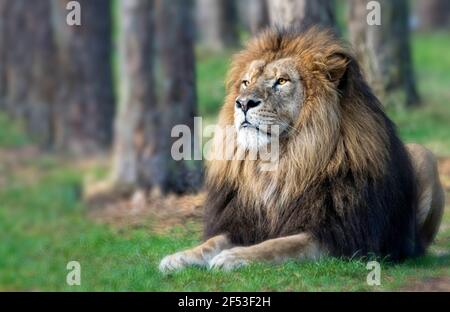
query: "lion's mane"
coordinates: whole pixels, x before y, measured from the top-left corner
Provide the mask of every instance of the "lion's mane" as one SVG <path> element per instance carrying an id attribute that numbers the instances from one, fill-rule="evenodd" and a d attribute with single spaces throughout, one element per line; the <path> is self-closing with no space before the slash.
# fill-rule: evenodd
<path id="1" fill-rule="evenodd" d="M 212 160 L 207 167 L 207 197 L 205 205 L 205 237 L 226 233 L 235 244 L 248 245 L 257 243 L 267 239 L 306 232 L 311 233 L 332 255 L 349 257 L 371 253 L 397 260 L 421 253 L 423 249 L 417 239 L 415 215 L 417 198 L 411 163 L 403 144 L 398 138 L 395 127 L 385 114 L 381 105 L 368 86 L 361 73 L 358 65 L 349 49 L 329 32 L 315 29 L 300 32 L 295 30 L 273 29 L 266 31 L 248 43 L 247 47 L 234 57 L 228 76 L 226 99 L 219 116 L 219 126 L 233 125 L 234 103 L 239 91 L 240 80 L 247 66 L 254 60 L 262 59 L 268 62 L 289 56 L 294 59 L 305 90 L 305 99 L 298 119 L 289 136 L 281 141 L 279 165 L 277 171 L 262 171 L 258 169 L 259 160 Z M 220 137 L 216 137 L 215 146 L 231 144 Z"/>

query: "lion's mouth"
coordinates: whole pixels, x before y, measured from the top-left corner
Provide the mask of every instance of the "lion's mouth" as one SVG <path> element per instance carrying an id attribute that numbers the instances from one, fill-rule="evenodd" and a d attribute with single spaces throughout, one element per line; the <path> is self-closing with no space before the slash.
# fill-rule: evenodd
<path id="1" fill-rule="evenodd" d="M 247 128 L 252 128 L 258 131 L 260 131 L 259 127 L 255 125 L 252 124 L 246 120 L 242 122 L 240 126 L 240 129 Z"/>
<path id="2" fill-rule="evenodd" d="M 242 122 L 239 128 L 240 129 L 253 129 L 268 136 L 271 136 L 271 133 L 267 131 L 264 131 L 258 127 L 258 126 L 251 123 L 246 120 Z"/>
<path id="3" fill-rule="evenodd" d="M 258 127 L 252 124 L 246 120 L 242 122 L 240 126 L 240 128 L 254 128 L 258 130 L 259 130 Z"/>

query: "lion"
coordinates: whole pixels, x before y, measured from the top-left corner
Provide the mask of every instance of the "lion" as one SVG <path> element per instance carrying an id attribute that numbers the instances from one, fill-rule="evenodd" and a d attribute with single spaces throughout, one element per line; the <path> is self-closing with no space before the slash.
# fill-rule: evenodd
<path id="1" fill-rule="evenodd" d="M 277 263 L 288 260 L 313 260 L 328 256 L 346 258 L 374 256 L 388 258 L 394 262 L 421 255 L 432 242 L 439 228 L 444 206 L 444 192 L 438 176 L 436 161 L 431 152 L 419 145 L 404 145 L 399 138 L 394 125 L 369 87 L 351 50 L 330 31 L 312 28 L 305 31 L 289 29 L 269 29 L 250 41 L 244 50 L 234 56 L 227 80 L 227 95 L 217 121 L 221 127 L 233 127 L 235 140 L 230 141 L 223 136 L 216 135 L 214 145 L 231 145 L 234 150 L 255 151 L 267 145 L 271 136 L 270 126 L 277 126 L 279 130 L 279 158 L 276 170 L 261 170 L 261 160 L 248 158 L 225 160 L 213 158 L 207 166 L 204 230 L 205 241 L 201 245 L 165 257 L 160 264 L 160 271 L 167 272 L 194 265 L 229 270 L 258 261 Z"/>

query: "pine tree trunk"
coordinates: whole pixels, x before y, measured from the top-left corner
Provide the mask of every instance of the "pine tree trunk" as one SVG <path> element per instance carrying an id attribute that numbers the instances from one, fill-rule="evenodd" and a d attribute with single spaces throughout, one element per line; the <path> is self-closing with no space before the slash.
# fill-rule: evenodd
<path id="1" fill-rule="evenodd" d="M 55 143 L 58 149 L 77 154 L 97 152 L 108 148 L 112 139 L 113 119 L 115 108 L 111 71 L 111 13 L 110 9 L 111 1 L 107 0 L 79 0 L 81 7 L 81 26 L 69 26 L 66 22 L 67 11 L 65 6 L 69 0 L 53 1 L 55 12 L 58 55 L 60 74 L 59 78 L 60 82 L 55 108 L 56 119 L 55 132 Z"/>
<path id="2" fill-rule="evenodd" d="M 194 25 L 192 15 L 192 2 L 187 0 L 175 0 L 169 1 L 157 0 L 157 17 L 158 41 L 160 45 L 160 55 L 162 74 L 162 91 L 160 105 L 159 131 L 155 134 L 158 140 L 154 155 L 143 155 L 149 156 L 147 160 L 149 171 L 144 173 L 144 177 L 151 179 L 165 191 L 173 191 L 179 193 L 195 189 L 199 184 L 199 166 L 198 162 L 174 161 L 171 155 L 171 147 L 176 138 L 171 138 L 171 130 L 176 125 L 187 125 L 191 130 L 193 142 L 193 127 L 196 110 L 195 63 L 193 41 Z"/>
<path id="3" fill-rule="evenodd" d="M 450 1 L 446 0 L 422 0 L 418 2 L 419 24 L 420 29 L 425 30 L 429 30 L 444 29 L 450 27 Z"/>
<path id="4" fill-rule="evenodd" d="M 237 29 L 238 23 L 238 15 L 235 0 L 196 0 L 197 26 L 201 45 L 205 48 L 212 51 L 220 51 L 224 49 L 237 46 L 239 42 L 239 38 Z"/>
<path id="5" fill-rule="evenodd" d="M 32 1 L 19 0 L 15 1 L 9 1 L 3 0 L 0 5 L 0 105 L 8 111 L 12 117 L 19 118 L 24 124 L 30 136 L 43 147 L 49 147 L 51 143 L 51 107 L 55 88 L 55 48 L 53 40 L 53 33 L 50 0 Z"/>
<path id="6" fill-rule="evenodd" d="M 30 2 L 26 0 L 18 0 L 14 1 L 8 1 L 4 8 L 5 12 L 5 17 L 3 26 L 5 35 L 3 39 L 5 43 L 6 53 L 4 56 L 5 61 L 4 65 L 5 95 L 5 107 L 10 116 L 19 119 L 23 121 L 25 117 L 27 100 L 28 88 L 30 84 L 31 60 L 29 56 L 31 45 L 32 35 L 29 31 L 30 27 L 29 22 L 30 16 L 33 11 L 29 8 Z"/>
<path id="7" fill-rule="evenodd" d="M 303 28 L 307 28 L 313 25 L 319 25 L 323 27 L 331 28 L 338 33 L 335 17 L 335 5 L 334 0 L 316 0 L 312 1 L 308 0 L 267 0 L 271 25 L 286 27 L 293 26 Z"/>
<path id="8" fill-rule="evenodd" d="M 6 106 L 6 69 L 7 51 L 8 51 L 7 47 L 6 34 L 7 36 L 6 27 L 6 19 L 9 13 L 8 9 L 10 2 L 7 0 L 0 0 L 0 110 L 5 110 Z"/>
<path id="9" fill-rule="evenodd" d="M 54 41 L 53 29 L 51 11 L 51 4 L 49 0 L 41 0 L 37 1 L 29 2 L 28 7 L 32 12 L 29 17 L 29 24 L 30 42 L 31 48 L 28 52 L 31 59 L 30 80 L 28 90 L 26 114 L 26 125 L 29 135 L 42 147 L 50 147 L 53 141 L 52 136 L 53 108 L 56 85 L 57 66 L 55 62 L 56 52 Z"/>
<path id="10" fill-rule="evenodd" d="M 377 95 L 381 98 L 385 98 L 386 94 L 396 90 L 403 90 L 405 94 L 405 101 L 407 106 L 411 106 L 418 105 L 420 101 L 418 93 L 416 89 L 411 57 L 408 19 L 409 15 L 409 8 L 406 0 L 383 0 L 379 1 L 381 5 L 381 25 L 370 25 L 367 22 L 367 15 L 369 11 L 367 7 L 368 0 L 352 0 L 350 4 L 349 25 L 350 37 L 358 59 L 361 63 L 367 79 Z"/>
<path id="11" fill-rule="evenodd" d="M 120 188 L 130 189 L 140 186 L 148 186 L 152 184 L 152 174 L 141 174 L 153 169 L 145 167 L 143 160 L 154 152 L 156 143 L 155 134 L 159 131 L 156 125 L 158 113 L 158 109 L 154 93 L 153 60 L 154 25 L 153 18 L 153 1 L 145 0 L 121 0 L 120 5 L 120 74 L 121 78 L 119 112 L 115 127 L 115 141 L 113 175 L 113 183 Z"/>
<path id="12" fill-rule="evenodd" d="M 247 14 L 243 16 L 245 16 L 247 20 L 246 22 L 248 23 L 251 34 L 256 34 L 269 25 L 269 14 L 266 0 L 249 0 L 246 2 L 247 6 Z"/>

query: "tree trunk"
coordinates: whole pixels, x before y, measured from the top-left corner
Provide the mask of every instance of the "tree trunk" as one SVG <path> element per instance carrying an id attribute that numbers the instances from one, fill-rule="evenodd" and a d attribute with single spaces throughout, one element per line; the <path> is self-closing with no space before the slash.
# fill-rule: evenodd
<path id="1" fill-rule="evenodd" d="M 0 105 L 8 111 L 11 117 L 19 118 L 23 122 L 31 137 L 42 146 L 48 147 L 51 142 L 51 108 L 55 87 L 55 49 L 53 38 L 50 0 L 32 1 L 19 0 L 17 1 L 0 1 L 0 10 Z"/>
<path id="2" fill-rule="evenodd" d="M 56 114 L 55 137 L 55 142 L 58 149 L 80 154 L 102 151 L 108 147 L 112 139 L 113 119 L 115 108 L 111 71 L 111 14 L 110 10 L 111 0 L 79 0 L 81 7 L 81 25 L 69 26 L 66 21 L 66 17 L 69 12 L 65 7 L 70 0 L 53 0 L 55 12 L 58 54 L 60 74 L 59 78 L 60 82 L 55 109 Z"/>
<path id="3" fill-rule="evenodd" d="M 120 4 L 120 75 L 121 79 L 120 92 L 119 112 L 116 122 L 115 142 L 113 172 L 113 184 L 121 188 L 131 189 L 137 186 L 148 186 L 152 184 L 152 174 L 141 174 L 153 169 L 145 167 L 144 159 L 155 151 L 158 128 L 156 125 L 158 109 L 154 93 L 153 60 L 154 27 L 153 16 L 153 1 L 145 0 L 122 0 Z"/>
<path id="4" fill-rule="evenodd" d="M 257 33 L 269 25 L 269 14 L 266 0 L 247 0 L 247 8 L 245 16 L 247 20 L 246 21 L 248 24 L 250 31 L 253 35 Z"/>
<path id="5" fill-rule="evenodd" d="M 197 26 L 201 45 L 205 48 L 212 51 L 220 51 L 224 49 L 237 46 L 239 42 L 238 29 L 238 19 L 237 8 L 235 0 L 196 0 Z"/>
<path id="6" fill-rule="evenodd" d="M 7 51 L 8 51 L 7 47 L 6 34 L 7 36 L 6 27 L 6 19 L 9 14 L 8 10 L 10 2 L 7 0 L 0 0 L 0 110 L 5 110 L 6 106 L 6 69 Z"/>
<path id="7" fill-rule="evenodd" d="M 444 29 L 449 26 L 450 22 L 450 1 L 446 0 L 422 0 L 418 2 L 419 24 L 420 29 L 425 30 L 429 30 Z"/>
<path id="8" fill-rule="evenodd" d="M 158 138 L 157 146 L 153 154 L 146 153 L 147 159 L 143 161 L 149 164 L 143 167 L 150 169 L 143 174 L 149 180 L 153 180 L 156 185 L 160 186 L 163 191 L 173 191 L 179 193 L 191 190 L 199 186 L 199 162 L 174 161 L 171 152 L 171 147 L 176 138 L 171 138 L 171 129 L 177 125 L 187 125 L 191 131 L 191 137 L 193 142 L 194 118 L 196 111 L 195 60 L 193 42 L 194 25 L 192 17 L 192 2 L 185 0 L 175 0 L 169 1 L 157 0 L 157 17 L 158 41 L 160 45 L 160 56 L 162 75 L 162 91 L 160 105 L 160 114 L 158 130 L 154 135 Z"/>
<path id="9" fill-rule="evenodd" d="M 32 48 L 28 50 L 28 57 L 31 58 L 30 79 L 28 89 L 26 113 L 26 126 L 29 134 L 41 147 L 50 147 L 52 143 L 52 121 L 53 123 L 52 110 L 56 86 L 56 70 L 55 61 L 56 53 L 54 41 L 52 20 L 51 13 L 51 4 L 49 0 L 41 0 L 39 1 L 27 2 L 28 8 L 33 13 L 29 15 L 29 43 Z"/>
<path id="10" fill-rule="evenodd" d="M 31 59 L 29 56 L 30 51 L 32 36 L 28 30 L 30 29 L 29 22 L 30 16 L 32 12 L 29 1 L 23 0 L 9 1 L 3 4 L 4 18 L 3 24 L 4 32 L 3 40 L 6 45 L 1 47 L 7 51 L 3 51 L 4 65 L 4 74 L 3 79 L 5 80 L 4 101 L 4 106 L 11 117 L 22 119 L 25 117 L 28 89 L 30 83 Z"/>
<path id="11" fill-rule="evenodd" d="M 419 104 L 420 100 L 416 89 L 411 57 L 408 19 L 409 13 L 409 8 L 406 0 L 397 0 L 393 1 L 383 0 L 379 1 L 381 9 L 381 25 L 370 25 L 367 21 L 367 15 L 370 11 L 367 8 L 368 0 L 352 0 L 350 4 L 349 25 L 350 38 L 356 53 L 365 73 L 369 83 L 380 98 L 384 98 L 386 94 L 395 90 L 403 90 L 405 93 L 405 101 L 407 106 L 411 106 Z"/>
<path id="12" fill-rule="evenodd" d="M 313 25 L 318 25 L 331 28 L 335 31 L 338 32 L 336 24 L 335 13 L 335 5 L 334 0 L 316 0 L 312 1 L 308 0 L 267 0 L 271 24 L 277 26 L 287 27 L 291 26 L 303 28 L 307 28 Z"/>

